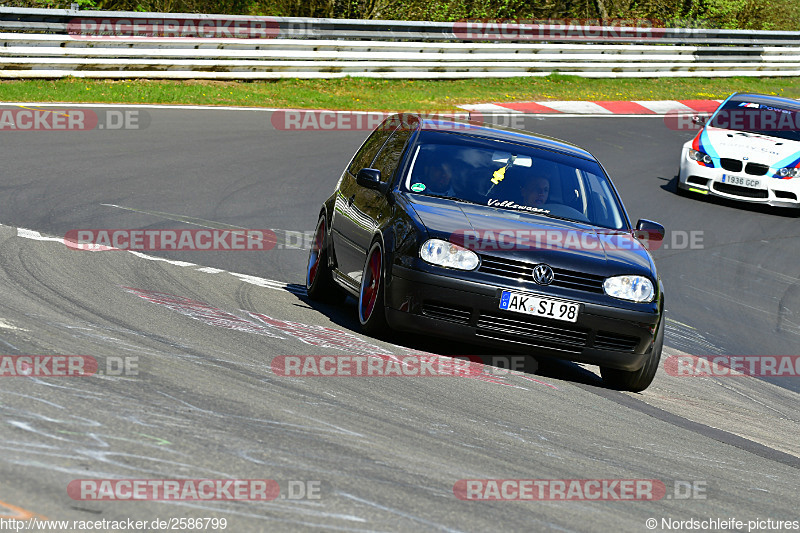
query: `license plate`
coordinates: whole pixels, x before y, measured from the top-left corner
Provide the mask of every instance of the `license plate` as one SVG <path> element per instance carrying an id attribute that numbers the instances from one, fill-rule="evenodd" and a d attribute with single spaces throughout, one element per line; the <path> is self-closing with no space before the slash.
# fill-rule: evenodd
<path id="1" fill-rule="evenodd" d="M 729 175 L 723 174 L 722 179 L 722 183 L 727 183 L 732 185 L 736 185 L 745 187 L 758 189 L 762 188 L 761 181 L 757 179 L 743 177 L 739 176 Z"/>
<path id="2" fill-rule="evenodd" d="M 524 314 L 544 317 L 559 320 L 571 322 L 576 322 L 578 318 L 580 303 L 545 298 L 525 293 L 521 293 L 509 291 L 503 291 L 500 302 L 500 309 Z"/>

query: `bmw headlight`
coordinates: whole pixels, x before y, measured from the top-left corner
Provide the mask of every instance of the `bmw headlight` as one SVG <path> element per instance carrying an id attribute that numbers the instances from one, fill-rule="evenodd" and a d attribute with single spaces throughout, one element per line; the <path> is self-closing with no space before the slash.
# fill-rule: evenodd
<path id="1" fill-rule="evenodd" d="M 630 275 L 608 277 L 603 284 L 604 291 L 608 295 L 615 298 L 641 303 L 651 302 L 655 295 L 653 284 L 648 278 L 642 276 Z"/>
<path id="2" fill-rule="evenodd" d="M 713 162 L 711 157 L 703 152 L 692 149 L 689 149 L 689 158 L 696 161 L 704 163 L 710 166 Z"/>
<path id="3" fill-rule="evenodd" d="M 777 171 L 777 175 L 782 178 L 789 177 L 791 178 L 800 175 L 800 168 L 790 167 L 782 168 Z"/>
<path id="4" fill-rule="evenodd" d="M 478 267 L 479 259 L 476 253 L 468 249 L 446 241 L 438 239 L 429 239 L 421 246 L 420 253 L 421 258 L 427 262 L 435 265 L 463 270 L 473 270 Z"/>

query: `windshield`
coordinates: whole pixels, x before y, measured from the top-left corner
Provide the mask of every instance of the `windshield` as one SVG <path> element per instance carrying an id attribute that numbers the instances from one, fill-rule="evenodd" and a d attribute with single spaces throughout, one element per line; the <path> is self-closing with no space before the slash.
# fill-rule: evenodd
<path id="1" fill-rule="evenodd" d="M 603 172 L 596 162 L 536 148 L 507 143 L 461 141 L 449 142 L 423 142 L 414 148 L 410 166 L 401 186 L 406 191 L 422 195 L 446 197 L 505 210 L 560 218 L 615 229 L 625 229 L 625 224 L 620 207 Z"/>
<path id="2" fill-rule="evenodd" d="M 800 141 L 800 110 L 788 106 L 770 105 L 743 100 L 729 100 L 712 118 L 708 125 L 712 127 L 770 136 L 793 141 Z"/>

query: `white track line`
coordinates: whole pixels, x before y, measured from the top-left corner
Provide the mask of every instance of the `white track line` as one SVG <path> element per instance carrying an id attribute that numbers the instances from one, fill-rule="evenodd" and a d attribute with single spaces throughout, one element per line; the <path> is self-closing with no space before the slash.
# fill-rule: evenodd
<path id="1" fill-rule="evenodd" d="M 249 275 L 231 272 L 211 267 L 203 267 L 194 270 L 206 273 L 215 274 L 227 272 L 237 278 L 241 281 L 262 287 L 277 290 L 282 290 L 297 294 L 304 295 L 306 291 L 304 287 L 283 282 Z M 66 246 L 64 238 L 47 236 L 43 236 L 40 232 L 24 228 L 16 228 L 18 237 L 39 241 L 59 242 Z M 198 266 L 197 264 L 185 261 L 171 260 L 154 256 L 133 250 L 116 250 L 105 250 L 108 251 L 121 251 L 130 253 L 136 256 L 147 260 L 163 262 L 180 267 Z"/>

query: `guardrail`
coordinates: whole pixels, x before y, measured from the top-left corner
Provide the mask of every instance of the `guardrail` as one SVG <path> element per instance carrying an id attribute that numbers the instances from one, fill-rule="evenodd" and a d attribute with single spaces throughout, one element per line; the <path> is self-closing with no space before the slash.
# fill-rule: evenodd
<path id="1" fill-rule="evenodd" d="M 99 78 L 260 79 L 281 78 L 331 78 L 349 76 L 388 78 L 491 78 L 518 76 L 543 76 L 556 72 L 587 77 L 667 77 L 800 76 L 800 34 L 792 32 L 659 28 L 643 26 L 609 28 L 560 25 L 457 23 L 292 18 L 0 8 L 0 78 L 54 78 L 68 76 Z M 135 35 L 178 35 L 175 25 L 192 24 L 200 34 L 244 35 L 251 38 L 165 37 L 140 37 Z M 230 28 L 244 28 L 240 34 Z"/>

